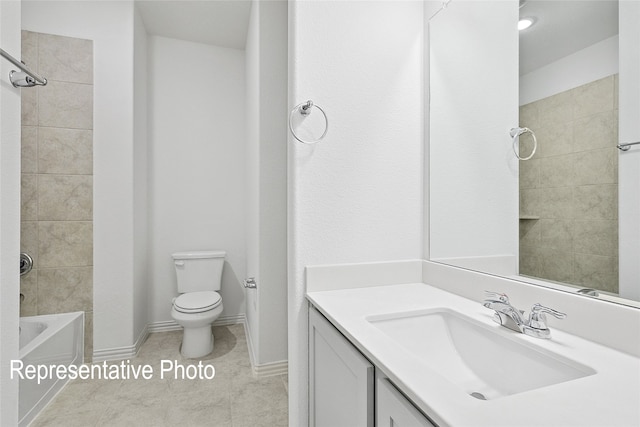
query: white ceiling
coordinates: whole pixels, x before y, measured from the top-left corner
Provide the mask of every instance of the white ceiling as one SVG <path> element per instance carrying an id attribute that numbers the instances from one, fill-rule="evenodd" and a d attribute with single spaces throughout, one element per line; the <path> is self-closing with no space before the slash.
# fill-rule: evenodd
<path id="1" fill-rule="evenodd" d="M 520 32 L 520 75 L 524 74 L 598 42 L 618 34 L 618 0 L 527 0 L 520 10 L 520 17 L 533 17 L 537 20 L 534 25 L 528 29 Z"/>
<path id="2" fill-rule="evenodd" d="M 251 1 L 245 0 L 202 0 L 198 1 L 188 0 L 136 0 L 136 4 L 141 15 L 148 33 L 161 36 L 230 48 L 241 49 L 245 48 L 251 5 Z"/>
<path id="3" fill-rule="evenodd" d="M 520 32 L 520 74 L 524 74 L 612 36 L 618 34 L 618 0 L 526 0 L 520 10 L 520 17 L 535 17 L 536 23 L 530 29 Z M 149 34 L 237 49 L 245 48 L 251 4 L 249 0 L 135 0 Z"/>

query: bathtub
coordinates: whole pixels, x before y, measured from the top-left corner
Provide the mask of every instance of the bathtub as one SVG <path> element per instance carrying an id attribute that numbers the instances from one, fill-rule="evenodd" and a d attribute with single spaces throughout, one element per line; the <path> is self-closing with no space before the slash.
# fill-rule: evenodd
<path id="1" fill-rule="evenodd" d="M 25 366 L 30 365 L 81 365 L 83 361 L 83 354 L 84 312 L 79 312 L 37 316 L 20 318 L 20 331 L 19 358 Z M 36 379 L 19 378 L 19 427 L 27 426 L 66 383 L 68 380 L 54 378 L 43 379 L 39 385 Z"/>

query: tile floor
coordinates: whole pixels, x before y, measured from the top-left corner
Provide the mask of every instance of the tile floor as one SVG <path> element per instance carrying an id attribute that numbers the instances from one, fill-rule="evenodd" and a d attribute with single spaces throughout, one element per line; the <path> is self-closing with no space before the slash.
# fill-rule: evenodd
<path id="1" fill-rule="evenodd" d="M 182 331 L 152 333 L 140 349 L 138 357 L 129 361 L 131 365 L 153 365 L 154 376 L 150 379 L 94 380 L 72 380 L 40 415 L 32 422 L 31 427 L 59 426 L 70 427 L 106 426 L 110 427 L 139 426 L 159 427 L 186 426 L 228 426 L 232 427 L 287 426 L 288 418 L 287 376 L 283 375 L 257 379 L 252 375 L 243 325 L 213 327 L 215 343 L 213 353 L 201 359 L 185 359 L 179 353 Z M 215 367 L 215 376 L 212 380 L 200 379 L 175 379 L 173 374 L 160 380 L 160 360 L 176 360 L 179 365 L 197 365 L 200 360 Z"/>

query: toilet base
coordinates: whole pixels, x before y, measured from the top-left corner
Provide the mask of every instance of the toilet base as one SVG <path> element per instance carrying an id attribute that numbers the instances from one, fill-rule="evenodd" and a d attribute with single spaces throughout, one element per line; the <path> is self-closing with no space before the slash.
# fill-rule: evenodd
<path id="1" fill-rule="evenodd" d="M 181 350 L 182 356 L 188 358 L 200 358 L 209 354 L 213 351 L 214 343 L 214 339 L 210 324 L 206 326 L 198 328 L 184 328 Z"/>

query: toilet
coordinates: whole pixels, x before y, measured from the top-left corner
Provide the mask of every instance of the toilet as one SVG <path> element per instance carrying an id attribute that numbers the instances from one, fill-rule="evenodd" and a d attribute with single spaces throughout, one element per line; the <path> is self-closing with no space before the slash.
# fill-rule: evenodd
<path id="1" fill-rule="evenodd" d="M 177 288 L 180 295 L 173 300 L 171 315 L 174 320 L 184 328 L 181 353 L 185 358 L 200 358 L 212 352 L 214 343 L 211 326 L 223 311 L 222 299 L 220 295 L 222 272 L 226 253 L 222 251 L 194 251 L 190 252 L 180 252 L 172 254 L 177 277 Z"/>

